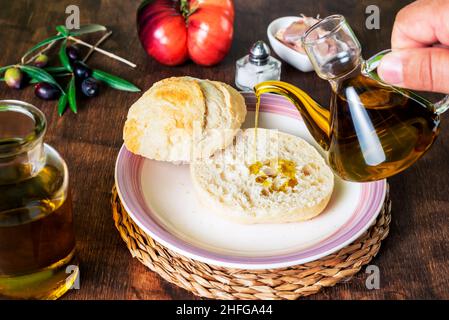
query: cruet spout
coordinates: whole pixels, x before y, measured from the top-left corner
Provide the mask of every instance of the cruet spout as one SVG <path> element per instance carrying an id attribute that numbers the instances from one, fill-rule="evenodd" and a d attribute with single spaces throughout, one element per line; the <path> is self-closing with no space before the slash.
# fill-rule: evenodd
<path id="1" fill-rule="evenodd" d="M 258 84 L 254 88 L 256 96 L 259 97 L 265 93 L 274 93 L 279 94 L 290 100 L 295 106 L 300 113 L 308 129 L 313 137 L 323 149 L 328 150 L 330 137 L 330 114 L 329 110 L 323 107 L 302 90 L 288 83 L 280 81 L 266 81 Z"/>

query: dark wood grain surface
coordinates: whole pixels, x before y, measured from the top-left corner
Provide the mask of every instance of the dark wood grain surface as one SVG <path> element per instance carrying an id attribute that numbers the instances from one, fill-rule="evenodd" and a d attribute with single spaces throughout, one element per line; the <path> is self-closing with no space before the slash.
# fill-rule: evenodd
<path id="1" fill-rule="evenodd" d="M 36 105 L 45 112 L 50 126 L 45 140 L 60 151 L 68 163 L 73 194 L 78 254 L 81 264 L 81 289 L 69 292 L 64 299 L 194 299 L 193 295 L 166 282 L 132 258 L 114 226 L 111 216 L 110 192 L 114 179 L 114 163 L 122 141 L 122 128 L 129 107 L 140 95 L 105 89 L 98 98 L 83 101 L 78 115 L 67 113 L 63 118 L 58 117 L 55 102 L 44 102 L 35 97 L 31 87 L 21 91 L 10 90 L 2 83 L 0 87 L 0 99 L 20 99 Z M 81 11 L 81 23 L 97 23 L 109 26 L 114 35 L 102 46 L 138 64 L 135 70 L 98 54 L 93 56 L 89 64 L 112 72 L 131 80 L 145 90 L 156 81 L 170 76 L 187 75 L 218 80 L 234 85 L 234 64 L 236 59 L 244 55 L 251 44 L 258 39 L 266 40 L 266 28 L 270 21 L 278 17 L 302 13 L 308 15 L 341 13 L 346 16 L 362 43 L 365 57 L 389 46 L 390 33 L 396 12 L 410 1 L 350 0 L 236 0 L 235 35 L 231 51 L 223 62 L 216 67 L 206 68 L 189 63 L 179 67 L 164 67 L 145 55 L 138 40 L 135 25 L 135 13 L 139 1 L 103 0 L 54 0 L 48 1 L 0 0 L 0 66 L 15 63 L 26 50 L 40 40 L 54 33 L 54 26 L 65 22 L 65 7 L 70 4 L 77 4 Z M 445 125 L 449 120 L 445 114 L 443 128 L 439 138 L 431 151 L 412 168 L 390 180 L 393 211 L 390 235 L 383 243 L 380 253 L 372 262 L 380 268 L 380 290 L 368 290 L 365 286 L 366 274 L 362 271 L 350 281 L 325 290 L 309 299 L 416 299 L 449 298 L 449 187 L 449 130 Z M 302 73 L 285 64 L 282 70 L 283 80 L 296 84 L 325 104 L 329 98 L 329 86 L 313 73 Z M 365 25 L 365 7 L 376 3 L 381 9 L 381 30 L 366 30 Z"/>

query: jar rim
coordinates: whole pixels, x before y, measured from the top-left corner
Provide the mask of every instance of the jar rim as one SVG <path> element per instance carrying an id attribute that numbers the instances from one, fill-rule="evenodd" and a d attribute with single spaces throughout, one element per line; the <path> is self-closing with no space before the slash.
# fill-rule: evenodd
<path id="1" fill-rule="evenodd" d="M 44 113 L 36 107 L 23 101 L 17 100 L 0 100 L 0 114 L 5 111 L 22 113 L 32 119 L 34 123 L 34 128 L 31 128 L 30 132 L 16 141 L 9 141 L 5 144 L 1 144 L 1 136 L 0 139 L 0 157 L 13 155 L 27 150 L 36 144 L 36 142 L 41 141 L 41 140 L 45 133 L 47 128 L 47 122 Z"/>
<path id="2" fill-rule="evenodd" d="M 339 14 L 335 14 L 326 17 L 318 21 L 309 28 L 301 38 L 302 42 L 304 46 L 308 46 L 316 44 L 321 42 L 331 37 L 341 29 L 344 24 L 346 24 L 346 20 L 344 16 Z M 315 39 L 307 39 L 311 33 L 321 26 L 330 21 L 335 21 L 338 23 L 334 27 L 325 34 L 320 36 Z"/>

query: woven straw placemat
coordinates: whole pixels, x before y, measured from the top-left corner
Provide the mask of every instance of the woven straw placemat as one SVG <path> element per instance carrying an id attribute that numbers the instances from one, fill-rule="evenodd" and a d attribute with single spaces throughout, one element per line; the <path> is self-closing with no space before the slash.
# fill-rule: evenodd
<path id="1" fill-rule="evenodd" d="M 151 270 L 157 273 L 164 279 L 201 297 L 217 299 L 293 299 L 317 293 L 324 287 L 330 287 L 353 276 L 378 253 L 382 240 L 388 235 L 391 216 L 391 204 L 388 194 L 388 189 L 383 207 L 375 223 L 358 239 L 351 244 L 335 253 L 318 260 L 304 264 L 286 268 L 259 270 L 231 269 L 207 264 L 188 258 L 170 250 L 154 240 L 140 229 L 131 219 L 122 205 L 114 186 L 111 200 L 115 225 L 131 253 L 136 258 Z"/>

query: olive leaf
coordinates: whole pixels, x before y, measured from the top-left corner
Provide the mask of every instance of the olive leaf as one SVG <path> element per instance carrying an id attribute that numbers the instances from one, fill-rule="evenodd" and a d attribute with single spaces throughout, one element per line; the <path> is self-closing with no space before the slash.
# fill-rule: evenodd
<path id="1" fill-rule="evenodd" d="M 69 35 L 74 36 L 78 36 L 84 34 L 96 32 L 101 31 L 106 31 L 107 29 L 105 26 L 97 24 L 90 24 L 88 25 L 79 26 L 81 27 L 78 29 L 74 29 L 69 31 Z"/>
<path id="2" fill-rule="evenodd" d="M 50 66 L 52 67 L 48 67 L 44 68 L 44 70 L 50 73 L 56 73 L 65 72 L 68 70 L 63 66 Z"/>
<path id="3" fill-rule="evenodd" d="M 26 56 L 37 49 L 50 43 L 56 41 L 60 40 L 66 37 L 65 35 L 61 34 L 57 35 L 56 35 L 43 40 L 42 41 L 38 43 L 27 51 L 24 56 Z"/>
<path id="4" fill-rule="evenodd" d="M 61 45 L 59 52 L 59 59 L 64 68 L 68 71 L 71 72 L 73 71 L 69 61 L 69 59 L 66 53 L 66 51 L 67 39 L 65 39 Z"/>
<path id="5" fill-rule="evenodd" d="M 19 65 L 18 67 L 24 72 L 32 79 L 38 80 L 40 82 L 46 82 L 54 85 L 64 93 L 64 91 L 61 87 L 56 81 L 49 73 L 42 69 L 37 67 L 25 65 Z"/>
<path id="6" fill-rule="evenodd" d="M 61 77 L 72 76 L 73 74 L 74 73 L 69 73 L 65 72 L 67 73 L 57 73 L 52 76 L 57 77 Z"/>
<path id="7" fill-rule="evenodd" d="M 112 88 L 124 91 L 134 92 L 138 92 L 141 91 L 140 89 L 133 84 L 121 78 L 116 76 L 97 69 L 94 69 L 92 75 L 95 79 L 105 82 L 106 84 Z"/>
<path id="8" fill-rule="evenodd" d="M 57 27 L 56 25 L 56 29 L 58 32 L 66 37 L 69 35 L 69 31 L 66 27 L 62 25 L 58 25 Z"/>
<path id="9" fill-rule="evenodd" d="M 58 112 L 59 116 L 62 116 L 65 111 L 67 107 L 67 105 L 68 99 L 67 94 L 62 94 L 60 98 L 59 97 L 58 106 Z"/>
<path id="10" fill-rule="evenodd" d="M 68 90 L 67 88 L 68 94 L 68 100 L 69 106 L 73 113 L 77 114 L 76 96 L 75 79 L 73 75 L 68 85 Z"/>

